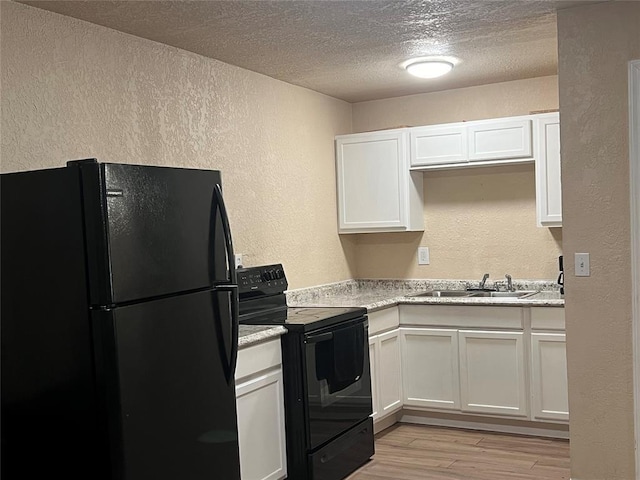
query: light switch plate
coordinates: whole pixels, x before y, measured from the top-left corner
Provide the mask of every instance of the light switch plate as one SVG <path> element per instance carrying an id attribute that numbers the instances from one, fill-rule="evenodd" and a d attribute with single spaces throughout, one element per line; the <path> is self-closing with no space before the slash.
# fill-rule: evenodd
<path id="1" fill-rule="evenodd" d="M 586 277 L 590 276 L 590 262 L 589 253 L 575 253 L 575 259 L 574 263 L 575 267 L 575 276 L 579 276 Z"/>
<path id="2" fill-rule="evenodd" d="M 430 263 L 430 259 L 429 248 L 427 247 L 419 247 L 418 250 L 418 264 L 421 265 L 427 265 Z"/>

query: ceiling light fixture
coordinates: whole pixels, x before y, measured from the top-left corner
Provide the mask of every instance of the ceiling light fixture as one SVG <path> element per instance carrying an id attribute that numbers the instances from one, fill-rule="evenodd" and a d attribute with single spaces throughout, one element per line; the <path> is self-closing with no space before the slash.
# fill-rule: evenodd
<path id="1" fill-rule="evenodd" d="M 417 77 L 427 79 L 439 77 L 448 73 L 453 69 L 454 64 L 450 62 L 442 60 L 415 60 L 403 65 L 407 72 Z"/>

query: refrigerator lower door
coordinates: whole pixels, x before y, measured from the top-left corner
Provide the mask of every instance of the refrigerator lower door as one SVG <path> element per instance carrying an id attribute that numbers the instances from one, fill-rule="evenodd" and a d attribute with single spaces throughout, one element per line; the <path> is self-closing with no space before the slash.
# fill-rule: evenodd
<path id="1" fill-rule="evenodd" d="M 240 476 L 234 382 L 227 381 L 223 358 L 227 357 L 224 337 L 229 335 L 230 325 L 220 327 L 219 306 L 230 294 L 213 290 L 117 308 L 111 311 L 97 312 L 93 317 L 97 364 L 100 384 L 107 399 L 106 409 L 115 478 L 130 480 L 210 480 L 214 478 L 239 480 Z"/>

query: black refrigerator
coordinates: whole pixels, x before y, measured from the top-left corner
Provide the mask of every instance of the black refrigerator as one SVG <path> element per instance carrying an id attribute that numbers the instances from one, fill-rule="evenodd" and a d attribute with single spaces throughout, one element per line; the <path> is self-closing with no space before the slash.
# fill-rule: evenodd
<path id="1" fill-rule="evenodd" d="M 45 478 L 57 473 L 67 479 L 144 480 L 235 480 L 240 478 L 234 379 L 238 330 L 238 299 L 232 242 L 218 171 L 104 163 L 91 159 L 70 162 L 62 168 L 5 174 L 0 177 L 1 207 L 1 430 L 3 479 Z"/>

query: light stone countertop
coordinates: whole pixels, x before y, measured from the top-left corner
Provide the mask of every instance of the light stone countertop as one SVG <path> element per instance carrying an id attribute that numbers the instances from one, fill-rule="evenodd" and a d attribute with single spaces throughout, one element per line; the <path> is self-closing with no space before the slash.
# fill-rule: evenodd
<path id="1" fill-rule="evenodd" d="M 248 325 L 239 325 L 239 334 L 238 345 L 240 349 L 248 347 L 266 341 L 278 338 L 287 332 L 286 328 L 282 326 L 270 326 Z"/>
<path id="2" fill-rule="evenodd" d="M 426 290 L 449 289 L 461 289 L 476 286 L 472 281 L 434 280 L 352 280 L 287 292 L 287 302 L 289 306 L 326 307 L 334 306 L 347 307 L 365 307 L 370 312 L 401 304 L 424 305 L 470 305 L 531 307 L 538 306 L 564 307 L 564 297 L 552 282 L 544 281 L 513 281 L 516 290 L 541 291 L 537 294 L 523 298 L 485 297 L 419 297 L 411 296 Z M 486 284 L 491 289 L 493 284 Z"/>

